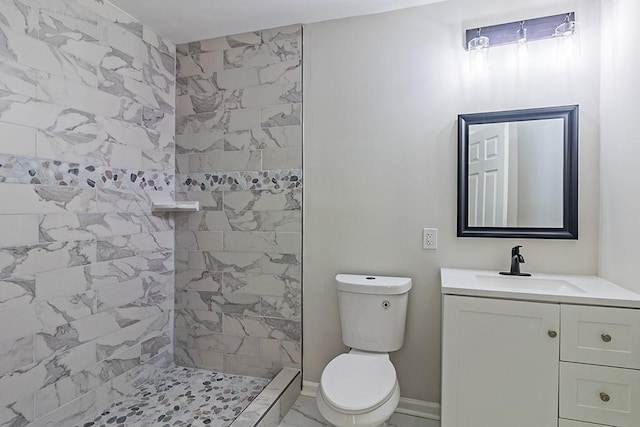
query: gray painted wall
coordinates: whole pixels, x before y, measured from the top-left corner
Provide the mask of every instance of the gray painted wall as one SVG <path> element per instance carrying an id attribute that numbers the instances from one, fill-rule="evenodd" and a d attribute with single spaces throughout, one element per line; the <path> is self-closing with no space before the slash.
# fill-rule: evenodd
<path id="1" fill-rule="evenodd" d="M 596 274 L 598 258 L 599 178 L 599 134 L 600 2 L 593 0 L 574 2 L 534 2 L 524 13 L 518 3 L 494 0 L 483 2 L 480 16 L 475 0 L 459 0 L 386 14 L 327 22 L 305 26 L 304 52 L 305 168 L 304 252 L 304 380 L 318 382 L 323 369 L 332 358 L 346 350 L 341 341 L 334 277 L 337 273 L 402 275 L 412 277 L 415 285 L 411 292 L 405 346 L 392 355 L 404 397 L 436 402 L 440 400 L 440 267 L 508 269 L 510 246 L 523 243 L 527 271 Z M 461 113 L 575 104 L 580 104 L 580 239 L 575 241 L 469 238 L 456 238 L 456 118 Z M 563 12 L 574 9 L 579 17 L 581 53 L 572 61 L 557 61 L 553 39 L 530 44 L 530 64 L 525 68 L 513 67 L 514 46 L 490 49 L 491 70 L 485 75 L 471 74 L 462 42 L 463 28 Z M 438 251 L 422 250 L 421 233 L 423 227 L 439 228 Z"/>
<path id="2" fill-rule="evenodd" d="M 637 141 L 636 108 L 640 93 L 640 83 L 637 77 L 637 70 L 640 65 L 640 53 L 633 47 L 640 34 L 638 26 L 634 24 L 636 18 L 640 13 L 640 4 L 632 0 L 603 0 L 603 50 L 601 126 L 602 150 L 602 214 L 600 264 L 601 276 L 640 293 L 640 282 L 637 271 L 638 237 L 640 233 L 640 224 L 638 210 L 640 206 L 640 171 L 636 160 L 640 157 L 640 145 Z"/>

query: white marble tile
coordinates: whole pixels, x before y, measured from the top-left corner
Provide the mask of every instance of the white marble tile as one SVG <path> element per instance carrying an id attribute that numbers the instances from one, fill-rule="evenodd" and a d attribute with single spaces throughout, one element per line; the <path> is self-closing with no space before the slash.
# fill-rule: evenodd
<path id="1" fill-rule="evenodd" d="M 0 120 L 14 124 L 32 127 L 56 133 L 63 133 L 91 138 L 97 136 L 97 126 L 94 114 L 55 104 L 0 90 L 0 104 L 2 108 L 0 112 Z"/>
<path id="2" fill-rule="evenodd" d="M 224 150 L 224 134 L 222 130 L 217 130 L 219 131 L 206 132 L 194 134 L 178 135 L 176 139 L 176 152 L 180 154 L 191 154 L 204 153 L 216 150 Z"/>
<path id="3" fill-rule="evenodd" d="M 79 422 L 88 415 L 96 411 L 96 398 L 95 391 L 91 391 L 72 401 L 30 424 L 29 427 L 62 426 L 69 426 Z"/>
<path id="4" fill-rule="evenodd" d="M 229 232 L 224 232 L 224 245 L 225 251 L 236 252 L 268 252 L 291 253 L 301 253 L 301 234 L 293 232 L 251 232 L 231 231 Z"/>
<path id="5" fill-rule="evenodd" d="M 84 293 L 61 297 L 44 302 L 41 302 L 36 305 L 36 315 L 45 329 L 60 326 L 92 315 L 97 313 L 97 300 L 95 291 L 89 291 Z"/>
<path id="6" fill-rule="evenodd" d="M 153 317 L 139 321 L 123 328 L 120 328 L 109 334 L 103 335 L 96 340 L 97 355 L 99 360 L 112 356 L 117 353 L 142 342 L 152 336 L 156 336 L 168 326 L 169 317 L 167 313 L 162 313 Z"/>
<path id="7" fill-rule="evenodd" d="M 284 127 L 274 127 L 259 129 L 254 129 L 243 131 L 231 132 L 224 135 L 224 149 L 228 151 L 239 150 L 266 149 L 298 147 L 302 147 L 302 131 L 300 126 L 286 126 Z"/>
<path id="8" fill-rule="evenodd" d="M 41 215 L 39 219 L 39 229 L 40 241 L 90 240 L 91 239 L 104 238 L 122 235 L 137 234 L 142 232 L 142 226 L 137 218 L 131 214 L 123 213 L 109 213 L 105 214 L 49 214 Z"/>
<path id="9" fill-rule="evenodd" d="M 103 238 L 99 238 L 97 244 L 97 257 L 98 261 L 104 261 L 116 259 L 127 258 L 143 253 L 150 252 L 158 252 L 172 250 L 174 247 L 174 233 L 171 231 L 164 231 L 155 233 L 144 233 Z"/>
<path id="10" fill-rule="evenodd" d="M 77 241 L 75 242 L 58 242 L 19 247 L 8 249 L 0 249 L 0 278 L 16 277 L 58 269 L 62 268 L 88 264 L 96 261 L 96 241 Z"/>
<path id="11" fill-rule="evenodd" d="M 276 28 L 264 30 L 261 31 L 262 41 L 267 42 L 291 38 L 297 38 L 301 37 L 302 31 L 302 26 L 298 24 L 295 24 Z"/>
<path id="12" fill-rule="evenodd" d="M 28 396 L 8 405 L 0 405 L 0 424 L 11 426 L 13 425 L 20 426 L 28 424 L 34 420 L 34 398 L 33 394 Z"/>
<path id="13" fill-rule="evenodd" d="M 222 272 L 213 272 L 198 270 L 176 271 L 175 281 L 176 291 L 183 290 L 190 290 L 212 292 L 216 292 L 221 294 L 222 288 Z"/>
<path id="14" fill-rule="evenodd" d="M 285 104 L 281 105 L 261 107 L 261 125 L 263 128 L 285 126 L 301 125 L 301 104 Z"/>
<path id="15" fill-rule="evenodd" d="M 260 272 L 260 267 L 261 257 L 259 253 L 243 252 L 213 252 L 189 251 L 188 265 L 190 269 L 199 270 L 203 270 L 215 272 Z"/>
<path id="16" fill-rule="evenodd" d="M 185 77 L 203 74 L 210 74 L 224 69 L 223 62 L 223 51 L 201 53 L 186 56 L 178 55 L 177 59 L 178 65 L 178 76 Z"/>
<path id="17" fill-rule="evenodd" d="M 300 289 L 300 282 L 290 277 L 271 275 L 262 273 L 258 274 L 254 273 L 241 273 L 232 272 L 223 274 L 223 290 L 225 294 L 231 294 L 236 293 L 266 296 L 281 297 L 291 289 Z"/>
<path id="18" fill-rule="evenodd" d="M 14 31 L 25 34 L 36 34 L 38 26 L 38 10 L 29 3 L 18 0 L 5 0 L 0 3 L 0 22 L 2 22 Z"/>
<path id="19" fill-rule="evenodd" d="M 389 421 L 389 427 L 440 427 L 440 422 L 434 420 L 406 415 L 404 414 L 394 413 L 391 417 Z"/>
<path id="20" fill-rule="evenodd" d="M 140 59 L 144 61 L 148 61 L 148 50 L 142 38 L 142 34 L 136 35 L 130 32 L 124 27 L 101 18 L 98 22 L 98 28 L 100 33 L 100 37 L 108 44 L 132 56 Z"/>
<path id="21" fill-rule="evenodd" d="M 0 24 L 0 33 L 6 41 L 0 49 L 0 56 L 2 56 L 26 66 L 70 79 L 80 81 L 90 86 L 96 87 L 97 83 L 96 70 L 95 66 L 57 48 L 43 41 L 37 40 L 36 38 L 16 32 Z"/>
<path id="22" fill-rule="evenodd" d="M 261 263 L 262 273 L 281 275 L 298 278 L 299 280 L 301 277 L 301 268 L 302 264 L 301 259 L 301 254 L 291 254 L 267 253 L 262 255 Z"/>
<path id="23" fill-rule="evenodd" d="M 241 104 L 243 108 L 259 107 L 282 104 L 300 103 L 302 99 L 302 85 L 299 81 L 294 83 L 276 84 L 269 84 L 250 87 L 243 90 L 241 98 Z"/>
<path id="24" fill-rule="evenodd" d="M 26 156 L 36 156 L 36 130 L 32 128 L 4 123 L 0 122 L 0 150 L 2 153 Z"/>
<path id="25" fill-rule="evenodd" d="M 261 315 L 268 317 L 283 318 L 295 320 L 300 320 L 302 314 L 301 291 L 299 289 L 292 291 L 288 291 L 282 296 L 261 296 Z"/>
<path id="26" fill-rule="evenodd" d="M 111 308 L 115 308 L 127 306 L 140 306 L 141 301 L 144 296 L 144 286 L 141 278 L 137 278 L 133 280 L 101 287 L 97 292 L 97 304 L 98 310 L 103 311 Z"/>
<path id="27" fill-rule="evenodd" d="M 238 355 L 223 354 L 223 368 L 224 372 L 233 373 L 231 374 L 254 376 L 265 378 L 273 377 L 282 368 L 278 363 L 262 359 Z"/>
<path id="28" fill-rule="evenodd" d="M 294 83 L 302 81 L 302 62 L 300 58 L 290 60 L 276 63 L 265 66 L 258 69 L 259 77 L 259 84 L 271 84 Z"/>
<path id="29" fill-rule="evenodd" d="M 98 65 L 98 70 L 99 80 L 105 81 L 108 77 L 103 74 L 103 70 L 141 82 L 144 80 L 143 75 L 143 62 L 138 58 L 132 56 L 113 47 L 110 47 L 108 51 L 103 56 Z"/>
<path id="30" fill-rule="evenodd" d="M 215 151 L 210 153 L 200 154 L 190 156 L 190 172 L 202 172 L 209 173 L 213 172 L 232 171 L 261 170 L 261 151 Z"/>
<path id="31" fill-rule="evenodd" d="M 174 43 L 170 40 L 158 34 L 149 28 L 146 25 L 143 29 L 143 40 L 147 43 L 163 52 L 168 54 L 174 58 L 176 54 L 176 47 Z"/>
<path id="32" fill-rule="evenodd" d="M 0 205 L 0 214 L 18 214 L 41 213 L 72 212 L 91 212 L 96 210 L 96 193 L 94 189 L 75 188 L 56 186 L 39 186 L 20 184 L 4 184 L 0 186 L 0 200 L 11 200 L 11 203 L 4 203 Z"/>
<path id="33" fill-rule="evenodd" d="M 27 66 L 2 58 L 0 61 L 0 89 L 13 93 L 24 95 L 28 97 L 35 98 L 37 94 L 38 71 Z"/>
<path id="34" fill-rule="evenodd" d="M 47 159 L 53 159 L 84 164 L 88 163 L 94 166 L 108 165 L 114 167 L 137 169 L 141 169 L 141 152 L 140 148 L 110 141 L 103 138 L 87 138 L 70 135 L 59 134 L 43 131 L 37 131 L 37 157 Z"/>
<path id="35" fill-rule="evenodd" d="M 224 52 L 224 68 L 228 69 L 246 67 L 258 67 L 280 62 L 284 60 L 292 60 L 300 57 L 301 44 L 298 38 L 291 38 L 272 42 L 244 47 L 240 47 L 229 49 Z"/>
<path id="36" fill-rule="evenodd" d="M 225 193 L 224 203 L 225 209 L 230 209 L 238 211 L 243 210 L 265 211 L 272 210 L 282 210 L 301 209 L 302 203 L 302 191 L 298 190 L 267 190 L 265 191 L 238 191 Z"/>
<path id="37" fill-rule="evenodd" d="M 97 211 L 106 213 L 113 212 L 131 212 L 138 213 L 151 211 L 151 201 L 149 195 L 143 192 L 128 190 L 118 190 L 100 189 L 97 193 Z"/>
<path id="38" fill-rule="evenodd" d="M 56 355 L 43 360 L 37 363 L 15 371 L 9 374 L 0 377 L 0 404 L 6 404 L 14 402 L 18 399 L 25 397 L 44 387 L 48 386 L 65 377 L 80 371 L 86 367 L 96 362 L 95 347 L 94 343 L 89 343 L 78 346 L 67 352 Z"/>
<path id="39" fill-rule="evenodd" d="M 222 332 L 233 335 L 275 339 L 278 340 L 285 340 L 296 341 L 300 339 L 301 335 L 301 325 L 299 321 L 258 317 L 254 316 L 246 316 L 231 314 L 224 314 Z"/>
<path id="40" fill-rule="evenodd" d="M 25 245 L 37 243 L 38 241 L 38 215 L 1 215 L 0 219 L 2 226 L 0 229 L 0 248 L 4 247 Z"/>
<path id="41" fill-rule="evenodd" d="M 280 340 L 264 339 L 260 339 L 260 354 L 261 358 L 279 363 L 283 366 L 299 368 L 301 367 L 302 359 L 302 346 L 301 342 Z"/>
<path id="42" fill-rule="evenodd" d="M 248 46 L 261 43 L 262 39 L 261 38 L 260 32 L 249 32 L 221 37 L 188 43 L 187 48 L 190 53 L 195 53 L 215 51 L 225 50 L 240 46 Z"/>
<path id="43" fill-rule="evenodd" d="M 142 106 L 133 100 L 113 95 L 100 90 L 89 87 L 86 85 L 67 80 L 61 77 L 48 74 L 40 75 L 38 82 L 38 99 L 56 104 L 68 106 L 83 111 L 109 118 L 113 118 L 138 123 Z"/>
<path id="44" fill-rule="evenodd" d="M 56 270 L 37 274 L 35 282 L 37 300 L 46 301 L 58 297 L 80 293 L 103 286 L 119 283 L 131 280 L 140 274 L 140 257 L 134 257 L 99 263 L 93 263 L 89 265 Z"/>
<path id="45" fill-rule="evenodd" d="M 177 365 L 202 369 L 206 369 L 214 371 L 223 371 L 223 354 L 210 351 L 202 351 L 179 347 L 175 347 L 175 360 Z"/>
<path id="46" fill-rule="evenodd" d="M 233 110 L 229 112 L 229 121 L 226 130 L 229 131 L 235 131 L 252 129 L 260 126 L 260 118 L 261 110 L 258 108 L 245 108 L 247 109 Z"/>
<path id="47" fill-rule="evenodd" d="M 230 70 L 219 71 L 214 75 L 215 81 L 215 86 L 220 89 L 232 90 L 245 88 L 257 85 L 259 84 L 259 69 L 254 67 L 247 67 Z"/>
<path id="48" fill-rule="evenodd" d="M 25 336 L 12 339 L 0 343 L 0 376 L 4 375 L 10 372 L 28 365 L 34 362 L 34 336 L 30 334 Z"/>
<path id="49" fill-rule="evenodd" d="M 16 307 L 28 305 L 35 301 L 35 277 L 32 275 L 28 276 L 9 278 L 0 280 L 0 311 Z"/>
<path id="50" fill-rule="evenodd" d="M 262 169 L 280 169 L 293 168 L 298 169 L 302 168 L 302 160 L 303 156 L 301 147 L 296 148 L 283 148 L 262 150 Z"/>
<path id="51" fill-rule="evenodd" d="M 211 251 L 221 251 L 223 248 L 223 244 L 222 240 L 223 236 L 221 231 L 178 231 L 176 234 L 176 244 L 180 249 Z"/>

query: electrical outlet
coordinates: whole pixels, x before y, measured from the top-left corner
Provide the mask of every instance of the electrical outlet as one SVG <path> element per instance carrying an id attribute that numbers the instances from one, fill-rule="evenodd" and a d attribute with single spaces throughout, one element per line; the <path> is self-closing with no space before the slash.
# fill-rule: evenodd
<path id="1" fill-rule="evenodd" d="M 437 240 L 438 232 L 437 228 L 423 228 L 423 249 L 437 249 Z"/>

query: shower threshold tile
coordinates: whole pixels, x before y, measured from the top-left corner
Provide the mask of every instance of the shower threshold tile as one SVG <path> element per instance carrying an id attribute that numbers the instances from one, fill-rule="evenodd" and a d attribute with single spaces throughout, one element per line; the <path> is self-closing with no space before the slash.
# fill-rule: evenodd
<path id="1" fill-rule="evenodd" d="M 225 427 L 230 425 L 269 382 L 269 379 L 219 373 L 204 370 L 175 366 L 161 373 L 157 378 L 144 384 L 128 396 L 113 403 L 106 409 L 77 425 L 78 427 L 127 426 L 143 427 L 150 426 L 208 426 Z"/>

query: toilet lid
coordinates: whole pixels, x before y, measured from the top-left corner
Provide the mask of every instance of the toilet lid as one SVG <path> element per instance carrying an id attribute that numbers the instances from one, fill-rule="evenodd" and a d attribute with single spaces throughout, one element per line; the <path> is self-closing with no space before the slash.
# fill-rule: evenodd
<path id="1" fill-rule="evenodd" d="M 394 391 L 396 383 L 396 371 L 388 356 L 347 354 L 342 354 L 331 361 L 324 370 L 321 377 L 321 390 L 331 405 L 343 410 L 353 412 L 361 411 L 376 407 L 385 402 Z"/>

